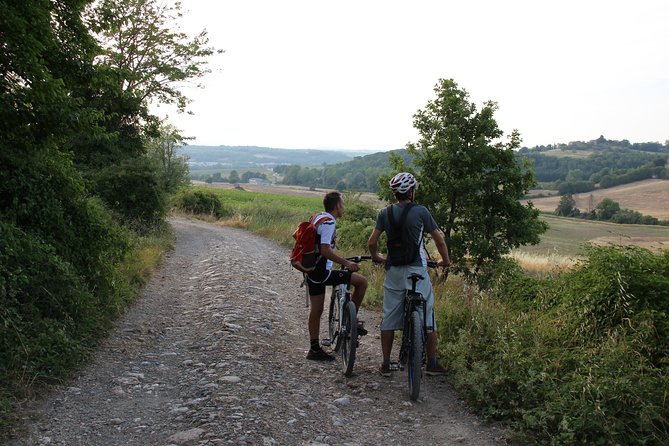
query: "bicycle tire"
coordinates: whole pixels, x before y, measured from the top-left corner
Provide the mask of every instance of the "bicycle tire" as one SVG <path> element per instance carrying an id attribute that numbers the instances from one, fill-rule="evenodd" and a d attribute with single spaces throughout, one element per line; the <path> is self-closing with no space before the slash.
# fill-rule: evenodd
<path id="1" fill-rule="evenodd" d="M 407 374 L 410 399 L 416 401 L 419 397 L 422 374 L 423 348 L 423 321 L 418 311 L 413 311 L 411 315 L 409 331 L 410 339 L 407 369 Z"/>
<path id="2" fill-rule="evenodd" d="M 357 342 L 358 338 L 357 333 L 357 314 L 354 302 L 349 301 L 346 305 L 342 317 L 342 327 L 340 336 L 341 340 L 340 347 L 341 345 L 342 361 L 345 376 L 350 376 L 352 373 L 356 355 Z"/>
<path id="3" fill-rule="evenodd" d="M 339 336 L 340 320 L 340 297 L 341 290 L 339 286 L 334 286 L 330 298 L 330 306 L 328 316 L 328 330 L 330 338 L 330 347 L 335 351 L 339 351 L 341 340 L 341 336 Z"/>

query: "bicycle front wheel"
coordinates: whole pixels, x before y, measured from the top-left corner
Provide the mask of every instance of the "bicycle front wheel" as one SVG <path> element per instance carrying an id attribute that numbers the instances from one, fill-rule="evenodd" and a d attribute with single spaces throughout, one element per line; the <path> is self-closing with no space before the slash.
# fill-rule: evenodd
<path id="1" fill-rule="evenodd" d="M 409 330 L 409 334 L 410 338 L 409 342 L 407 372 L 409 392 L 411 400 L 416 401 L 419 397 L 422 374 L 423 346 L 423 322 L 419 312 L 414 310 L 411 315 Z"/>
<path id="2" fill-rule="evenodd" d="M 345 306 L 342 317 L 342 327 L 340 335 L 341 341 L 342 362 L 345 376 L 350 376 L 352 372 L 356 354 L 357 342 L 357 314 L 354 302 L 349 301 Z"/>
<path id="3" fill-rule="evenodd" d="M 339 336 L 340 320 L 340 304 L 341 288 L 338 286 L 334 286 L 332 292 L 330 302 L 328 318 L 329 321 L 328 328 L 330 339 L 330 345 L 333 350 L 338 351 L 340 347 L 341 337 Z"/>

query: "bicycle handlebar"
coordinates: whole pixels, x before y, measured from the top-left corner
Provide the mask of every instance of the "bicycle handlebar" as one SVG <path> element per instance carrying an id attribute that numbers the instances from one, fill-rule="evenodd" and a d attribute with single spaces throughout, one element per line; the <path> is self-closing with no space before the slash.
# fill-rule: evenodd
<path id="1" fill-rule="evenodd" d="M 359 263 L 364 260 L 370 260 L 373 258 L 370 256 L 354 256 L 352 257 L 346 257 L 345 259 L 349 261 L 351 261 L 355 263 Z"/>

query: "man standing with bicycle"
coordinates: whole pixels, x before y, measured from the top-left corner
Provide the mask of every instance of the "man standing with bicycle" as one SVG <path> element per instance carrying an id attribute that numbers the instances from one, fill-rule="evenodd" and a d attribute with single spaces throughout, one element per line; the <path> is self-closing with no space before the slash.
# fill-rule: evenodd
<path id="1" fill-rule="evenodd" d="M 323 350 L 319 342 L 320 322 L 324 305 L 325 290 L 326 286 L 333 286 L 349 282 L 354 288 L 352 299 L 358 311 L 365 294 L 367 286 L 367 278 L 357 273 L 360 266 L 356 263 L 345 259 L 334 253 L 336 233 L 336 218 L 340 218 L 343 214 L 344 208 L 344 200 L 340 192 L 334 191 L 326 194 L 323 200 L 324 212 L 314 216 L 312 222 L 315 224 L 324 219 L 322 223 L 318 224 L 316 231 L 316 244 L 319 248 L 320 257 L 313 272 L 309 273 L 307 277 L 310 300 L 310 308 L 308 323 L 311 346 L 306 358 L 310 360 L 331 361 L 336 358 Z M 332 270 L 333 263 L 337 263 L 345 267 L 345 270 Z M 358 335 L 364 335 L 367 331 L 360 325 L 358 329 Z"/>
<path id="2" fill-rule="evenodd" d="M 427 263 L 423 243 L 424 232 L 430 234 L 441 257 L 436 266 L 448 266 L 450 262 L 447 245 L 433 217 L 425 207 L 414 203 L 415 194 L 418 184 L 412 173 L 402 172 L 394 176 L 388 184 L 398 202 L 381 210 L 377 218 L 376 225 L 368 241 L 368 246 L 374 263 L 385 263 L 386 271 L 384 283 L 383 320 L 381 324 L 381 340 L 383 359 L 380 369 L 382 376 L 391 376 L 390 359 L 394 337 L 394 331 L 403 328 L 404 296 L 406 290 L 412 288 L 407 278 L 412 273 L 417 273 L 426 278 L 417 284 L 417 290 L 426 299 L 425 310 L 427 314 L 427 349 L 428 363 L 426 369 L 427 375 L 443 375 L 447 371 L 437 360 L 437 339 L 436 322 L 433 309 L 434 297 L 427 269 Z M 387 259 L 378 254 L 378 239 L 384 231 L 388 237 L 388 248 Z"/>

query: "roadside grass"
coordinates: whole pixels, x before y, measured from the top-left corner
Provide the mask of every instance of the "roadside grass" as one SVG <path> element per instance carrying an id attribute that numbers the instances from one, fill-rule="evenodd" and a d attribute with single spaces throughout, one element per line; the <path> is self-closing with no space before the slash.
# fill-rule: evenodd
<path id="1" fill-rule="evenodd" d="M 573 267 L 577 264 L 577 259 L 572 256 L 567 256 L 555 254 L 550 254 L 546 255 L 529 253 L 521 250 L 514 250 L 508 257 L 516 261 L 525 271 L 536 274 L 560 273 Z"/>

